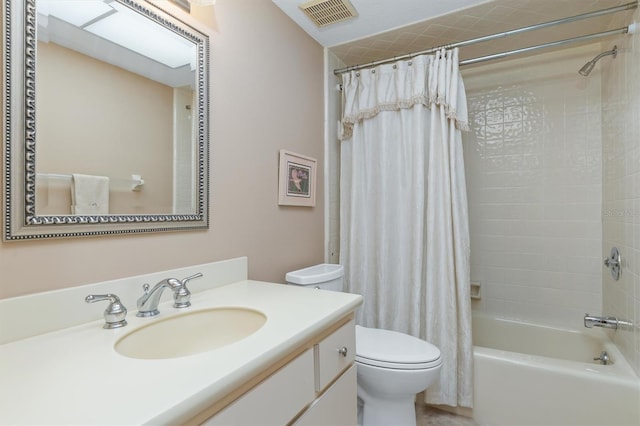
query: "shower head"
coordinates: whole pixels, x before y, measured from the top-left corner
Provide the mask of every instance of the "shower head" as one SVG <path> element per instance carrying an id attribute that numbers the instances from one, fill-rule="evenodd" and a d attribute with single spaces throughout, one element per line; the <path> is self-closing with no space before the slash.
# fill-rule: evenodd
<path id="1" fill-rule="evenodd" d="M 583 76 L 588 76 L 591 72 L 597 63 L 602 57 L 606 56 L 611 55 L 615 58 L 617 54 L 617 46 L 613 46 L 615 47 L 611 50 L 606 52 L 601 53 L 588 62 L 579 70 L 579 74 Z"/>

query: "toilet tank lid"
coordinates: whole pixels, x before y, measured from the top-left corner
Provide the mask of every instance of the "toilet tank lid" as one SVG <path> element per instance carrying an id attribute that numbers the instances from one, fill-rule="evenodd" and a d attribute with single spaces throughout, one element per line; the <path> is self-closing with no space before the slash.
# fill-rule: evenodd
<path id="1" fill-rule="evenodd" d="M 344 275 L 344 269 L 342 265 L 336 264 L 321 264 L 290 272 L 286 274 L 285 278 L 288 283 L 303 285 L 316 284 L 329 281 L 340 278 Z"/>

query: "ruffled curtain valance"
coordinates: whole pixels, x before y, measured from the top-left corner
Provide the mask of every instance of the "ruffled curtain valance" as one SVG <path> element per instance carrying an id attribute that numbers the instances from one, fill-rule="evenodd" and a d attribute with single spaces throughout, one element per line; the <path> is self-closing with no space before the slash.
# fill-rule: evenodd
<path id="1" fill-rule="evenodd" d="M 342 109 L 343 113 L 339 140 L 349 139 L 353 133 L 353 125 L 360 121 L 374 117 L 382 111 L 390 111 L 411 108 L 419 103 L 429 108 L 434 104 L 444 107 L 448 118 L 454 120 L 456 127 L 461 130 L 468 130 L 468 120 L 467 105 L 463 81 L 460 77 L 458 62 L 458 48 L 447 51 L 443 49 L 432 55 L 423 55 L 404 61 L 379 66 L 374 68 L 347 72 L 342 75 L 343 85 Z"/>

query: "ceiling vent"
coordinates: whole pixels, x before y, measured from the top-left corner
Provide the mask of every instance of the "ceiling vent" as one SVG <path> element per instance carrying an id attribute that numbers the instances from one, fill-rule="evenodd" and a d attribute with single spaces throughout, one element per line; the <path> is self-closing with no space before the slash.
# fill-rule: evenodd
<path id="1" fill-rule="evenodd" d="M 358 15 L 352 4 L 347 0 L 313 0 L 299 5 L 300 9 L 311 19 L 316 26 L 323 27 L 357 17 Z"/>

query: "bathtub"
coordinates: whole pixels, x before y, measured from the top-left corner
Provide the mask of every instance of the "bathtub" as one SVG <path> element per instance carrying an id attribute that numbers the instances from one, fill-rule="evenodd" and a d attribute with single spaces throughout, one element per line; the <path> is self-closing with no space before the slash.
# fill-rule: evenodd
<path id="1" fill-rule="evenodd" d="M 475 315 L 473 321 L 474 359 L 474 407 L 470 414 L 481 425 L 640 425 L 640 381 L 622 355 L 601 329 L 567 330 Z M 592 359 L 605 350 L 613 361 L 613 365 L 602 365 Z"/>

